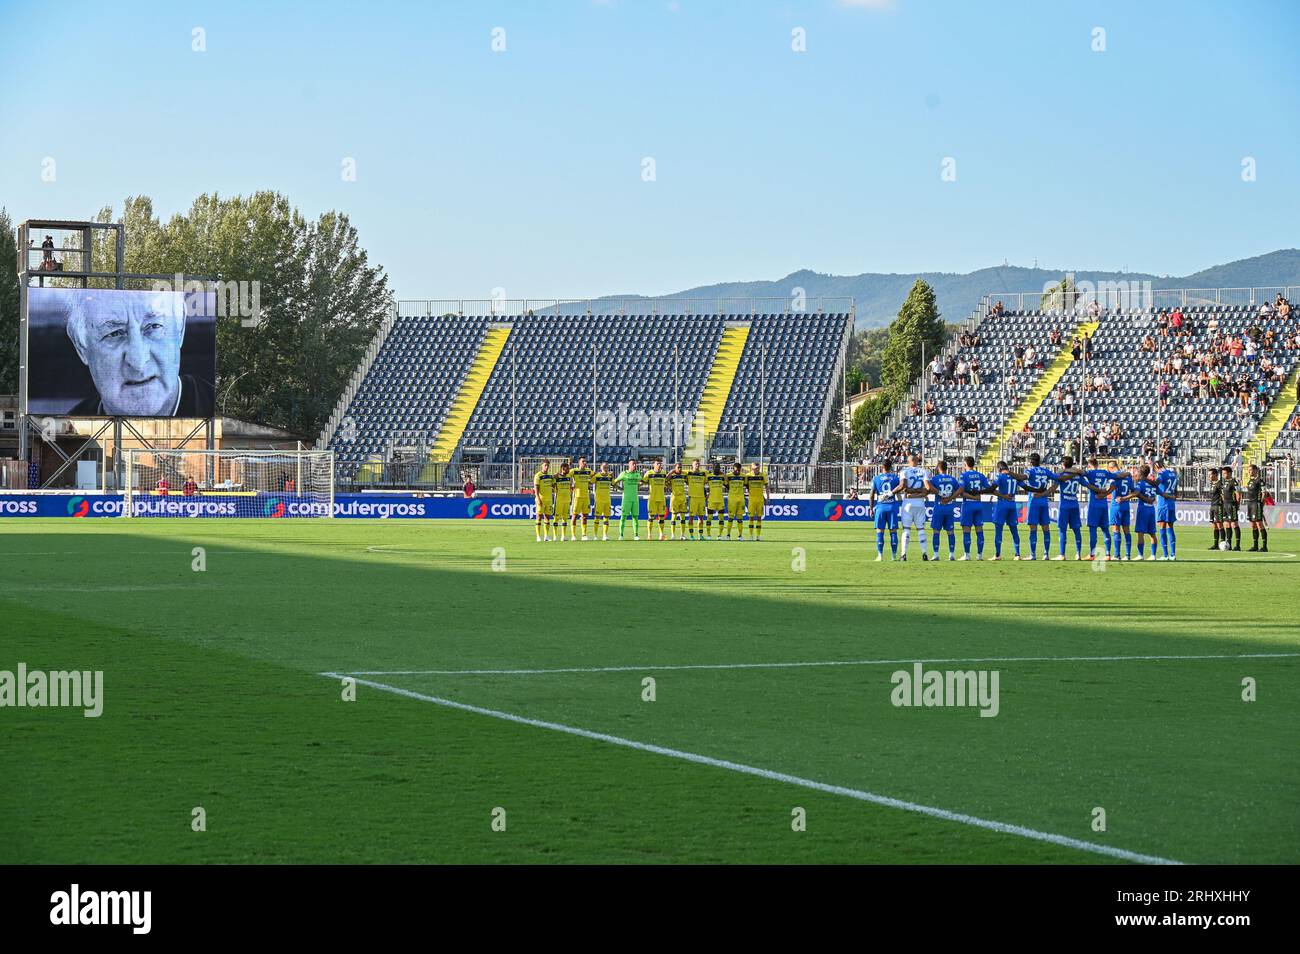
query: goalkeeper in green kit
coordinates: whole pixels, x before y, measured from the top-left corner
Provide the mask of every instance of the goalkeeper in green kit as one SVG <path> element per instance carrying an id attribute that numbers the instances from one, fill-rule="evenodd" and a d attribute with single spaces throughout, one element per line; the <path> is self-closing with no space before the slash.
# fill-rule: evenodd
<path id="1" fill-rule="evenodd" d="M 633 526 L 634 540 L 639 540 L 639 499 L 638 492 L 642 477 L 635 460 L 629 460 L 626 469 L 614 479 L 622 488 L 622 497 L 619 527 L 619 541 L 624 540 L 624 531 L 626 522 L 630 520 Z"/>

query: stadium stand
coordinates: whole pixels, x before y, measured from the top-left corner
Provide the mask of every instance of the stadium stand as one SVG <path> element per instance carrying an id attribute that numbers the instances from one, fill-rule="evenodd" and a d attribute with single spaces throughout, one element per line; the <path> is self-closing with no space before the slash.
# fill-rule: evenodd
<path id="1" fill-rule="evenodd" d="M 928 433 L 930 449 L 962 433 L 973 435 L 982 468 L 990 468 L 1000 453 L 1019 458 L 1036 449 L 1048 461 L 1056 461 L 1076 439 L 1082 451 L 1131 458 L 1164 446 L 1173 460 L 1183 463 L 1214 457 L 1223 460 L 1239 447 L 1253 461 L 1290 446 L 1300 433 L 1289 429 L 1300 377 L 1300 321 L 1248 305 L 1191 304 L 1167 308 L 989 313 L 962 334 L 976 343 L 953 348 L 940 380 L 925 391 L 938 407 L 923 433 L 924 417 L 910 414 L 880 440 L 874 449 L 898 455 Z M 1036 349 L 1034 366 L 1019 369 L 1015 355 L 1031 344 Z M 1075 359 L 1071 348 L 1074 336 L 1091 337 L 1092 348 Z M 960 384 L 961 363 L 978 362 L 978 373 Z M 1052 347 L 1053 328 L 1059 330 L 1062 345 Z M 1007 387 L 1007 375 L 1015 375 L 1014 386 Z"/>
<path id="2" fill-rule="evenodd" d="M 1300 405 L 1294 409 L 1276 438 L 1271 448 L 1271 453 L 1280 456 L 1287 456 L 1294 460 L 1300 457 Z"/>
<path id="3" fill-rule="evenodd" d="M 485 461 L 510 462 L 512 449 L 518 458 L 591 456 L 596 411 L 605 411 L 617 421 L 620 411 L 650 414 L 650 434 L 635 435 L 635 425 L 611 428 L 599 442 L 598 459 L 614 462 L 674 443 L 670 417 L 676 408 L 734 454 L 737 430 L 743 435 L 743 456 L 779 463 L 809 464 L 815 460 L 825 435 L 852 320 L 852 312 L 759 314 L 540 314 L 529 312 L 511 317 L 399 315 L 379 343 L 368 367 L 363 363 L 353 395 L 346 394 L 319 443 L 337 452 L 341 479 L 363 482 L 399 447 L 420 446 L 424 460 L 441 465 L 472 447 Z M 416 482 L 439 482 L 441 468 L 424 472 Z"/>
<path id="4" fill-rule="evenodd" d="M 891 446 L 905 450 L 923 445 L 952 444 L 963 438 L 981 449 L 992 445 L 1008 420 L 1035 388 L 1046 369 L 1056 361 L 1065 342 L 1071 340 L 1082 319 L 1059 311 L 1009 311 L 986 317 L 973 328 L 963 332 L 956 347 L 940 358 L 942 372 L 936 377 L 927 366 L 925 397 L 936 404 L 932 415 L 909 414 L 889 436 Z M 1054 331 L 1060 334 L 1062 344 L 1053 344 Z"/>
<path id="5" fill-rule="evenodd" d="M 1102 316 L 1090 360 L 1070 369 L 1061 384 L 1081 397 L 1082 410 L 1073 419 L 1055 399 L 1044 404 L 1031 422 L 1031 430 L 1046 436 L 1045 451 L 1055 458 L 1064 440 L 1080 433 L 1080 423 L 1097 431 L 1098 448 L 1112 456 L 1137 457 L 1146 446 L 1156 446 L 1168 439 L 1175 460 L 1189 463 L 1198 450 L 1224 457 L 1234 448 L 1246 447 L 1265 413 L 1278 397 L 1284 379 L 1296 362 L 1297 351 L 1286 347 L 1258 348 L 1251 359 L 1234 343 L 1255 333 L 1262 343 L 1263 331 L 1249 306 L 1190 306 L 1180 309 L 1119 312 Z M 1159 385 L 1163 381 L 1167 388 L 1165 406 L 1160 408 Z M 1118 424 L 1119 439 L 1111 438 L 1112 424 Z M 1104 383 L 1100 389 L 1094 387 L 1098 374 Z"/>

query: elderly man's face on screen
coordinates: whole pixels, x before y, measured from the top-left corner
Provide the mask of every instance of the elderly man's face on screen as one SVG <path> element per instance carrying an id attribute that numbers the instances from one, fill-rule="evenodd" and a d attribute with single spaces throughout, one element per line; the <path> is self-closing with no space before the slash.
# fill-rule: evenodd
<path id="1" fill-rule="evenodd" d="M 82 361 L 87 365 L 106 414 L 128 416 L 172 416 L 178 402 L 180 354 L 185 328 L 185 306 L 183 293 L 164 292 L 134 295 L 128 294 L 82 302 L 69 318 L 67 331 Z"/>

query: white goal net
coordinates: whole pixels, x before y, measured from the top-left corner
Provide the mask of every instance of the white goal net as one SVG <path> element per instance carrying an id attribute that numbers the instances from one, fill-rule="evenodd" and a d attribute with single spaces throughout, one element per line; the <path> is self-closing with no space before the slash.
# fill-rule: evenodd
<path id="1" fill-rule="evenodd" d="M 123 516 L 145 517 L 317 518 L 333 516 L 334 486 L 334 456 L 332 451 L 299 451 L 126 450 Z"/>

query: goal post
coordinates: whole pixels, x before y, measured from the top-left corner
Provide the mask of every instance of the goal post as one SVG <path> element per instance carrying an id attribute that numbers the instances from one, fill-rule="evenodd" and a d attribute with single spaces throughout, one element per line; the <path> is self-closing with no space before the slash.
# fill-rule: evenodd
<path id="1" fill-rule="evenodd" d="M 320 518 L 334 516 L 334 452 L 311 450 L 295 451 L 130 449 L 125 452 L 123 517 L 146 517 Z"/>

